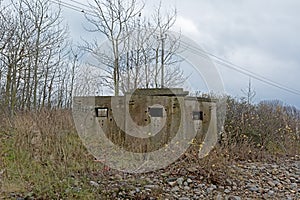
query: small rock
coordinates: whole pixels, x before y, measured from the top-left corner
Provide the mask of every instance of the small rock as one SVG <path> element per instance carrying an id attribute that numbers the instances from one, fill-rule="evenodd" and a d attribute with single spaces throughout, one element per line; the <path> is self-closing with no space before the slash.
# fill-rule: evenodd
<path id="1" fill-rule="evenodd" d="M 259 188 L 255 187 L 251 187 L 253 188 L 249 188 L 250 191 L 255 192 L 259 191 Z"/>
<path id="2" fill-rule="evenodd" d="M 229 196 L 228 200 L 241 200 L 241 197 L 237 196 Z"/>
<path id="3" fill-rule="evenodd" d="M 277 169 L 279 166 L 275 164 L 274 164 L 270 167 Z"/>
<path id="4" fill-rule="evenodd" d="M 287 196 L 287 200 L 292 200 L 294 199 L 290 196 Z"/>
<path id="5" fill-rule="evenodd" d="M 293 177 L 290 177 L 290 181 L 293 183 L 297 182 L 295 181 L 297 180 Z"/>
<path id="6" fill-rule="evenodd" d="M 226 179 L 226 183 L 229 185 L 232 185 L 232 181 L 230 179 Z"/>
<path id="7" fill-rule="evenodd" d="M 90 181 L 90 185 L 95 187 L 99 187 L 99 184 L 98 183 L 94 181 Z"/>
<path id="8" fill-rule="evenodd" d="M 186 197 L 181 197 L 177 200 L 190 200 L 190 198 Z"/>
<path id="9" fill-rule="evenodd" d="M 263 199 L 268 199 L 269 195 L 268 197 L 268 194 L 265 193 L 262 195 Z"/>
<path id="10" fill-rule="evenodd" d="M 217 189 L 217 186 L 213 184 L 211 184 L 211 188 L 216 189 Z"/>
<path id="11" fill-rule="evenodd" d="M 271 190 L 269 190 L 268 193 L 269 196 L 273 196 L 275 192 Z"/>
<path id="12" fill-rule="evenodd" d="M 187 171 L 191 172 L 192 173 L 196 172 L 197 171 L 199 170 L 195 167 L 190 167 L 186 169 L 188 170 Z"/>
<path id="13" fill-rule="evenodd" d="M 250 179 L 249 180 L 251 183 L 255 183 L 256 181 L 252 179 Z"/>
<path id="14" fill-rule="evenodd" d="M 253 170 L 257 169 L 257 166 L 253 165 L 249 168 L 251 168 Z"/>
<path id="15" fill-rule="evenodd" d="M 190 187 L 189 186 L 185 186 L 184 189 L 185 190 L 190 190 Z"/>
<path id="16" fill-rule="evenodd" d="M 222 200 L 223 199 L 221 194 L 220 193 L 216 196 L 216 200 Z"/>
<path id="17" fill-rule="evenodd" d="M 280 184 L 279 181 L 275 180 L 277 181 L 273 181 L 273 182 L 275 185 L 279 185 Z"/>
<path id="18" fill-rule="evenodd" d="M 158 188 L 158 186 L 156 185 L 145 185 L 144 188 L 153 189 L 154 188 Z"/>
<path id="19" fill-rule="evenodd" d="M 297 183 L 293 183 L 291 184 L 290 185 L 291 190 L 292 189 L 296 189 L 297 187 Z"/>
<path id="20" fill-rule="evenodd" d="M 173 192 L 175 192 L 179 191 L 179 187 L 177 186 L 176 186 L 170 190 Z"/>
<path id="21" fill-rule="evenodd" d="M 254 192 L 260 191 L 259 190 L 259 188 L 255 186 L 250 186 L 252 187 L 248 187 L 248 190 Z"/>
<path id="22" fill-rule="evenodd" d="M 276 185 L 274 182 L 270 181 L 266 182 L 272 187 L 275 187 Z"/>
<path id="23" fill-rule="evenodd" d="M 173 177 L 168 178 L 166 181 L 169 182 L 173 182 L 177 180 L 177 178 Z"/>
<path id="24" fill-rule="evenodd" d="M 161 181 L 160 180 L 156 178 L 155 177 L 152 181 L 153 183 L 157 183 Z"/>
<path id="25" fill-rule="evenodd" d="M 180 177 L 182 178 L 178 178 L 177 181 L 178 185 L 182 185 L 184 180 L 184 178 Z"/>
<path id="26" fill-rule="evenodd" d="M 227 194 L 231 192 L 229 189 L 225 189 L 224 192 L 225 193 Z"/>
<path id="27" fill-rule="evenodd" d="M 221 185 L 217 187 L 219 188 L 217 189 L 224 190 L 225 188 L 225 187 Z"/>
<path id="28" fill-rule="evenodd" d="M 167 177 L 171 174 L 168 172 L 164 172 L 166 173 L 162 173 L 161 176 L 163 177 Z"/>
<path id="29" fill-rule="evenodd" d="M 191 183 L 193 182 L 189 177 L 186 182 L 190 184 Z"/>
<path id="30" fill-rule="evenodd" d="M 209 193 L 213 192 L 214 188 L 208 187 L 210 188 L 207 188 L 206 192 L 207 190 L 207 193 Z"/>
<path id="31" fill-rule="evenodd" d="M 172 187 L 173 187 L 178 183 L 175 181 L 171 182 L 168 182 L 168 184 Z"/>

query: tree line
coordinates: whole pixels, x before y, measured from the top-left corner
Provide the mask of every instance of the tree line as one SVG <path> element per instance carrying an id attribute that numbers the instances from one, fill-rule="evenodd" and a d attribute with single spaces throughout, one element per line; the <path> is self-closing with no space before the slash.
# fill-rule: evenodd
<path id="1" fill-rule="evenodd" d="M 179 66 L 181 60 L 176 55 L 179 44 L 179 38 L 172 37 L 168 32 L 176 21 L 176 9 L 163 14 L 161 4 L 157 5 L 154 13 L 147 17 L 143 15 L 145 3 L 134 0 L 94 0 L 89 5 L 89 12 L 84 13 L 87 24 L 86 31 L 96 33 L 107 39 L 107 46 L 103 46 L 103 41 L 97 40 L 85 40 L 79 45 L 74 45 L 71 40 L 67 24 L 62 17 L 62 7 L 50 0 L 22 0 L 18 1 L 11 1 L 8 5 L 0 1 L 0 104 L 12 113 L 16 110 L 37 110 L 43 108 L 70 108 L 72 104 L 72 97 L 75 93 L 79 95 L 95 95 L 105 88 L 111 90 L 116 96 L 137 88 L 145 88 L 179 86 L 184 82 L 185 78 Z M 83 62 L 83 55 L 89 55 Z"/>
<path id="2" fill-rule="evenodd" d="M 44 107 L 58 107 L 69 106 L 69 81 L 71 73 L 70 68 L 71 63 L 68 62 L 68 56 L 69 50 L 67 46 L 69 42 L 67 38 L 68 37 L 67 28 L 62 22 L 61 9 L 57 8 L 53 8 L 49 1 L 41 0 L 36 1 L 28 0 L 22 0 L 20 1 L 13 1 L 8 5 L 1 5 L 0 16 L 0 94 L 1 104 L 10 111 L 18 109 L 26 110 L 27 109 L 38 109 Z"/>

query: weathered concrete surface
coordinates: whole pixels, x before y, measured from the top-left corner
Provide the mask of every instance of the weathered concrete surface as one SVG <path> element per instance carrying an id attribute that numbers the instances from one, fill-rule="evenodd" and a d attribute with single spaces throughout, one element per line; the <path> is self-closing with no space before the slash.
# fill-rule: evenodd
<path id="1" fill-rule="evenodd" d="M 134 93 L 128 93 L 124 96 L 113 97 L 109 96 L 85 97 L 75 97 L 74 102 L 75 108 L 82 111 L 83 113 L 87 111 L 94 122 L 90 124 L 90 126 L 100 126 L 109 140 L 115 144 L 129 151 L 139 153 L 156 151 L 169 143 L 174 138 L 177 133 L 181 133 L 180 138 L 182 142 L 189 142 L 194 135 L 199 143 L 203 142 L 207 134 L 212 135 L 218 135 L 215 133 L 211 133 L 216 131 L 216 104 L 214 100 L 206 98 L 189 97 L 187 92 L 180 88 L 169 89 L 165 88 L 161 89 L 139 89 L 134 91 Z M 107 111 L 107 115 L 96 116 L 97 110 L 102 113 Z M 90 130 L 95 130 L 95 127 Z"/>

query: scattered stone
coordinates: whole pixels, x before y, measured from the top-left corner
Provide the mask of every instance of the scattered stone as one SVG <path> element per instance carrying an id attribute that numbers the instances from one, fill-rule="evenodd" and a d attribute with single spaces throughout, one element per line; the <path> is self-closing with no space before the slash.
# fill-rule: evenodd
<path id="1" fill-rule="evenodd" d="M 232 181 L 230 179 L 226 179 L 226 183 L 229 185 L 232 185 Z"/>
<path id="2" fill-rule="evenodd" d="M 273 196 L 275 192 L 271 190 L 269 190 L 268 193 L 269 196 Z"/>
<path id="3" fill-rule="evenodd" d="M 133 175 L 127 174 L 123 175 L 117 174 L 112 174 L 108 177 L 94 181 L 90 181 L 96 178 L 90 177 L 89 183 L 92 187 L 96 187 L 100 190 L 108 190 L 110 199 L 130 199 L 134 197 L 149 199 L 177 199 L 181 200 L 204 199 L 230 200 L 253 199 L 299 199 L 300 195 L 300 166 L 293 161 L 273 164 L 258 162 L 240 161 L 228 167 L 228 174 L 221 178 L 222 182 L 212 181 L 217 179 L 210 179 L 221 177 L 206 176 L 203 171 L 199 167 L 199 174 L 197 168 L 188 170 L 168 171 L 163 170 L 140 175 Z M 82 186 L 81 181 L 69 187 L 67 192 L 80 191 Z M 18 198 L 19 194 L 13 194 L 13 199 Z"/>
<path id="4" fill-rule="evenodd" d="M 186 191 L 190 190 L 190 187 L 189 186 L 185 186 L 184 189 L 184 190 L 188 190 Z"/>
<path id="5" fill-rule="evenodd" d="M 99 187 L 99 184 L 98 183 L 94 181 L 90 181 L 90 185 L 95 187 Z"/>
<path id="6" fill-rule="evenodd" d="M 230 196 L 229 195 L 228 200 L 241 200 L 241 197 L 237 196 Z"/>
<path id="7" fill-rule="evenodd" d="M 247 185 L 246 188 L 250 191 L 255 192 L 259 191 L 259 188 L 257 186 L 253 185 Z"/>
<path id="8" fill-rule="evenodd" d="M 191 172 L 192 173 L 196 172 L 197 171 L 199 170 L 195 167 L 190 167 L 186 169 L 188 170 L 187 171 Z"/>
<path id="9" fill-rule="evenodd" d="M 170 190 L 172 191 L 170 192 L 176 192 L 180 190 L 178 186 L 176 186 Z"/>
<path id="10" fill-rule="evenodd" d="M 212 183 L 210 187 L 214 189 L 217 189 L 217 186 L 213 184 Z"/>
<path id="11" fill-rule="evenodd" d="M 215 199 L 218 200 L 223 200 L 223 198 L 221 194 L 219 192 Z"/>
<path id="12" fill-rule="evenodd" d="M 297 187 L 297 183 L 292 183 L 290 186 L 291 189 L 296 189 Z"/>
<path id="13" fill-rule="evenodd" d="M 182 185 L 184 180 L 184 178 L 180 177 L 182 178 L 178 178 L 177 181 L 178 185 Z"/>
<path id="14" fill-rule="evenodd" d="M 229 194 L 231 191 L 228 189 L 226 189 L 225 188 L 224 193 Z"/>
<path id="15" fill-rule="evenodd" d="M 193 182 L 189 177 L 186 182 L 190 184 L 190 183 L 194 183 Z"/>
<path id="16" fill-rule="evenodd" d="M 186 197 L 181 197 L 177 200 L 190 200 L 190 198 Z"/>
<path id="17" fill-rule="evenodd" d="M 271 187 L 275 187 L 277 185 L 272 181 L 268 181 L 268 183 Z"/>
<path id="18" fill-rule="evenodd" d="M 290 196 L 285 197 L 288 199 L 286 200 L 292 200 L 294 199 Z"/>
<path id="19" fill-rule="evenodd" d="M 171 182 L 168 182 L 168 184 L 172 187 L 173 187 L 178 183 L 175 181 Z"/>
<path id="20" fill-rule="evenodd" d="M 171 174 L 168 172 L 164 172 L 166 173 L 161 173 L 161 176 L 163 177 L 167 177 Z"/>
<path id="21" fill-rule="evenodd" d="M 158 188 L 158 186 L 156 185 L 145 185 L 144 188 L 153 189 L 154 188 Z"/>
<path id="22" fill-rule="evenodd" d="M 210 194 L 210 193 L 215 189 L 210 187 L 209 188 L 208 187 L 206 191 L 208 191 L 206 192 Z"/>
<path id="23" fill-rule="evenodd" d="M 225 187 L 221 185 L 217 187 L 219 188 L 217 189 L 224 190 L 225 188 Z"/>
<path id="24" fill-rule="evenodd" d="M 167 179 L 167 182 L 173 182 L 177 180 L 177 178 L 173 177 L 171 177 Z"/>

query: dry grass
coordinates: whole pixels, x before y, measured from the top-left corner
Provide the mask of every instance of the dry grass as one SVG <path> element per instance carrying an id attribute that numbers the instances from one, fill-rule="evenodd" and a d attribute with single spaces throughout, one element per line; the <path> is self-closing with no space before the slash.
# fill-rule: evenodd
<path id="1" fill-rule="evenodd" d="M 1 115 L 0 122 L 0 146 L 1 150 L 0 167 L 0 183 L 1 189 L 0 196 L 8 198 L 14 198 L 19 196 L 40 199 L 72 199 L 76 198 L 85 199 L 106 199 L 113 189 L 104 184 L 97 187 L 91 187 L 90 180 L 109 180 L 109 175 L 102 164 L 94 161 L 93 157 L 87 152 L 76 132 L 70 111 L 64 110 L 43 111 L 36 112 L 19 112 L 13 119 Z M 177 164 L 170 165 L 167 170 L 176 172 L 196 166 L 197 170 L 195 175 L 204 177 L 207 181 L 217 184 L 223 184 L 226 177 L 231 176 L 230 171 L 227 166 L 240 160 L 263 161 L 269 160 L 276 161 L 281 155 L 294 155 L 300 153 L 300 144 L 295 133 L 297 122 L 286 116 L 282 124 L 282 115 L 275 110 L 269 110 L 264 106 L 249 115 L 239 116 L 243 107 L 239 104 L 229 104 L 230 108 L 225 126 L 225 137 L 208 156 L 199 160 L 197 156 L 199 144 L 194 144 L 179 160 Z M 266 115 L 259 114 L 258 111 L 265 112 Z M 118 173 L 111 170 L 109 173 Z M 143 182 L 137 178 L 135 181 Z"/>
<path id="2" fill-rule="evenodd" d="M 2 124 L 2 128 L 0 133 L 1 159 L 0 169 L 4 170 L 1 179 L 1 194 L 7 196 L 19 195 L 39 198 L 44 199 L 53 198 L 57 199 L 71 197 L 89 197 L 90 191 L 88 180 L 89 174 L 97 172 L 104 167 L 100 164 L 95 162 L 92 156 L 90 156 L 78 137 L 72 122 L 72 117 L 69 111 L 60 110 L 54 111 L 43 111 L 36 113 L 19 113 L 10 123 Z"/>

